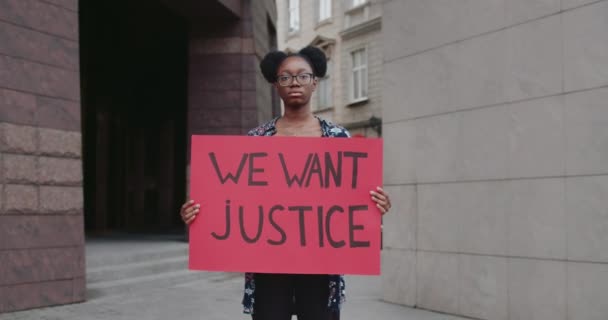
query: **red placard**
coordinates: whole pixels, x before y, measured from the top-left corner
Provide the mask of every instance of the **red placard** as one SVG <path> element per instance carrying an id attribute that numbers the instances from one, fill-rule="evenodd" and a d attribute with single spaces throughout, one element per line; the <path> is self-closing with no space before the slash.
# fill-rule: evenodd
<path id="1" fill-rule="evenodd" d="M 381 214 L 370 196 L 370 191 L 382 185 L 382 139 L 220 136 L 193 136 L 191 150 L 191 198 L 201 205 L 200 213 L 190 227 L 190 269 L 218 271 L 312 274 L 353 274 L 376 275 L 380 273 L 380 234 Z"/>

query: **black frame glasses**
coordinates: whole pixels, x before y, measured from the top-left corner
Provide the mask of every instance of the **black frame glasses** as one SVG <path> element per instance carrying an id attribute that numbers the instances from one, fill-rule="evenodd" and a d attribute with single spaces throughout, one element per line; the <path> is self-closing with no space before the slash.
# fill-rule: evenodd
<path id="1" fill-rule="evenodd" d="M 281 86 L 285 87 L 291 85 L 293 82 L 295 78 L 297 82 L 297 83 L 301 85 L 308 85 L 313 82 L 311 81 L 315 78 L 313 73 L 300 73 L 300 74 L 292 76 L 293 75 L 281 75 L 277 76 L 277 83 Z"/>

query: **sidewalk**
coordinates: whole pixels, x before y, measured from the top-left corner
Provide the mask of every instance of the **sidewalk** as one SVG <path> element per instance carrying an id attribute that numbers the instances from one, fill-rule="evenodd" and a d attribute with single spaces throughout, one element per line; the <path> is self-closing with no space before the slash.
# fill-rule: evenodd
<path id="1" fill-rule="evenodd" d="M 240 302 L 243 277 L 235 275 L 226 275 L 222 278 L 215 277 L 211 280 L 206 279 L 183 285 L 179 285 L 168 288 L 161 288 L 144 292 L 133 292 L 107 297 L 92 298 L 85 303 L 47 308 L 0 315 L 1 320 L 32 320 L 36 319 L 55 320 L 95 320 L 99 319 L 110 320 L 142 320 L 163 319 L 198 320 L 202 319 L 223 320 L 250 319 L 249 317 L 241 313 Z M 370 277 L 348 277 L 347 284 L 349 285 L 348 300 L 344 307 L 341 318 L 345 320 L 457 320 L 461 318 L 385 303 L 378 300 L 375 295 L 379 290 L 378 279 Z"/>
<path id="2" fill-rule="evenodd" d="M 243 278 L 242 274 L 237 274 L 202 272 L 194 273 L 187 277 L 178 278 L 182 282 L 174 283 L 162 280 L 163 274 L 153 269 L 160 278 L 145 286 L 122 287 L 118 290 L 102 292 L 94 289 L 95 283 L 88 283 L 87 301 L 83 303 L 4 314 L 0 314 L 1 320 L 123 320 L 163 320 L 167 319 L 194 320 L 208 319 L 213 320 L 250 320 L 250 316 L 243 314 L 240 303 L 242 296 Z M 346 320 L 461 320 L 462 318 L 405 307 L 380 301 L 381 291 L 380 277 L 347 276 L 347 301 L 343 308 L 341 319 Z M 120 258 L 127 255 L 132 258 L 136 252 L 157 252 L 164 250 L 187 258 L 187 243 L 172 241 L 151 242 L 139 240 L 119 243 L 104 241 L 93 243 L 87 242 L 87 273 L 90 280 L 95 278 L 95 264 L 116 260 L 116 252 Z M 187 272 L 185 266 L 176 266 L 182 272 Z M 105 259 L 95 261 L 100 256 Z M 136 271 L 147 271 L 141 268 Z M 131 268 L 125 272 L 132 272 Z"/>

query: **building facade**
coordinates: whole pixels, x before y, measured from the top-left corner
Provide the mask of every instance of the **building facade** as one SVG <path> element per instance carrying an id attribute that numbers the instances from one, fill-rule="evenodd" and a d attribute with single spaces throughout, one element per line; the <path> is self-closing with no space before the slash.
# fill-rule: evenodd
<path id="1" fill-rule="evenodd" d="M 385 217 L 383 263 L 384 299 L 396 303 L 479 319 L 574 320 L 600 320 L 608 317 L 608 216 L 608 57 L 608 1 L 430 1 L 388 0 L 382 2 L 384 63 L 383 122 L 385 146 L 385 182 L 394 202 L 394 211 Z"/>
<path id="2" fill-rule="evenodd" d="M 328 59 L 328 75 L 320 80 L 311 105 L 315 114 L 346 127 L 355 136 L 377 137 L 381 135 L 382 75 L 381 23 L 382 15 L 381 0 L 277 0 L 278 19 L 277 26 L 279 49 L 289 52 L 296 52 L 305 46 L 312 45 L 320 48 L 325 52 Z"/>
<path id="3" fill-rule="evenodd" d="M 82 301 L 86 299 L 84 236 L 121 232 L 185 232 L 177 212 L 186 198 L 189 155 L 189 136 L 193 134 L 241 134 L 281 111 L 257 68 L 262 56 L 276 45 L 276 9 L 274 1 L 224 0 L 203 1 L 187 0 L 120 1 L 66 0 L 0 0 L 0 275 L 0 313 L 31 308 Z"/>

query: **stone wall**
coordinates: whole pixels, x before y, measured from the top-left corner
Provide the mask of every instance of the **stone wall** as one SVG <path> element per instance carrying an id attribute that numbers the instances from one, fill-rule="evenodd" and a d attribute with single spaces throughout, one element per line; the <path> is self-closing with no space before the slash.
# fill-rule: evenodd
<path id="1" fill-rule="evenodd" d="M 255 96 L 255 102 L 257 110 L 257 119 L 258 123 L 254 125 L 263 123 L 278 115 L 273 113 L 278 110 L 273 110 L 273 105 L 272 94 L 274 89 L 262 76 L 259 64 L 264 56 L 272 49 L 277 49 L 276 23 L 277 19 L 277 12 L 274 0 L 266 0 L 262 1 L 254 1 L 249 4 L 251 7 L 251 18 L 252 30 L 251 30 L 254 40 L 254 54 L 247 57 L 248 82 L 254 79 L 255 91 L 246 91 L 247 99 L 252 98 L 249 96 Z M 274 35 L 270 35 L 270 31 L 275 31 Z M 250 99 L 247 103 L 253 103 Z"/>
<path id="2" fill-rule="evenodd" d="M 608 307 L 604 300 L 608 293 L 608 215 L 605 200 L 608 194 L 608 38 L 608 1 L 555 0 L 531 1 L 496 0 L 486 1 L 393 0 L 383 2 L 384 78 L 383 109 L 385 149 L 385 183 L 395 202 L 395 210 L 385 218 L 383 263 L 384 297 L 388 301 L 480 319 L 606 319 Z"/>
<path id="3" fill-rule="evenodd" d="M 78 22 L 77 1 L 1 0 L 0 5 L 0 275 L 0 312 L 81 301 L 85 298 L 82 175 L 81 147 Z"/>
<path id="4" fill-rule="evenodd" d="M 259 85 L 259 52 L 267 47 L 267 31 L 266 24 L 267 18 L 276 19 L 273 1 L 242 1 L 242 15 L 239 19 L 231 20 L 226 18 L 197 25 L 193 23 L 190 43 L 189 104 L 189 131 L 193 134 L 243 134 L 260 123 L 259 117 L 266 117 L 267 110 L 271 110 L 269 98 Z"/>

